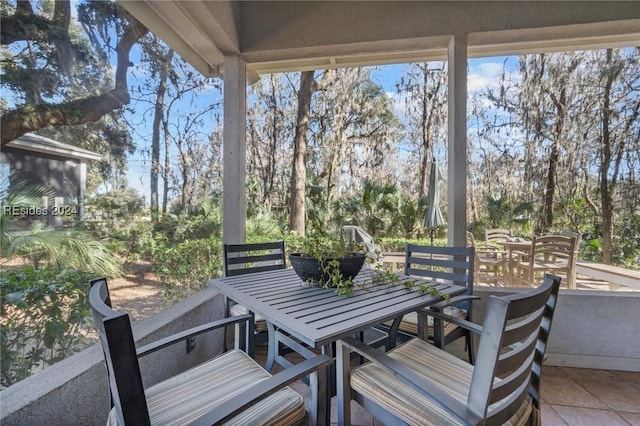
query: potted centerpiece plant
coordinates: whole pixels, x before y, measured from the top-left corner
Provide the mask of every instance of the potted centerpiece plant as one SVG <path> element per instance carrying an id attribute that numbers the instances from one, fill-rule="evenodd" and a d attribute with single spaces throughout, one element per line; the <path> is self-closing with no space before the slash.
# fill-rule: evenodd
<path id="1" fill-rule="evenodd" d="M 364 245 L 353 241 L 344 235 L 320 236 L 315 235 L 306 237 L 290 239 L 287 244 L 291 250 L 289 260 L 294 270 L 301 279 L 311 285 L 316 285 L 325 288 L 334 288 L 337 294 L 349 296 L 353 293 L 355 286 L 354 279 L 367 261 L 372 267 L 372 272 L 368 278 L 360 281 L 357 287 L 366 289 L 368 284 L 383 282 L 392 285 L 400 281 L 400 277 L 383 266 L 382 261 L 382 252 L 368 253 Z M 423 280 L 404 278 L 400 284 L 408 290 L 415 291 L 420 294 L 428 293 L 448 300 L 448 295 L 442 294 L 431 284 Z"/>
<path id="2" fill-rule="evenodd" d="M 300 243 L 289 256 L 289 260 L 294 270 L 303 281 L 326 288 L 335 288 L 338 294 L 350 295 L 353 290 L 353 280 L 360 271 L 367 259 L 366 253 L 363 245 L 356 243 L 342 235 L 324 236 L 315 236 L 303 237 Z"/>

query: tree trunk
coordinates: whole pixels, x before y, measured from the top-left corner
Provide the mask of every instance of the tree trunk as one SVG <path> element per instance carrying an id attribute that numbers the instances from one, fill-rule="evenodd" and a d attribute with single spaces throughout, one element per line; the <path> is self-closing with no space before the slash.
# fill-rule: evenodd
<path id="1" fill-rule="evenodd" d="M 305 236 L 305 194 L 306 172 L 307 142 L 307 138 L 309 127 L 311 100 L 314 89 L 314 71 L 306 71 L 301 73 L 300 86 L 298 94 L 298 110 L 296 127 L 294 139 L 294 150 L 291 183 L 290 213 L 289 230 L 296 231 L 300 236 Z"/>
<path id="2" fill-rule="evenodd" d="M 163 191 L 162 214 L 166 215 L 167 211 L 170 173 L 170 140 L 168 128 L 168 119 L 163 119 L 163 128 L 165 155 L 164 159 L 163 178 Z"/>
<path id="3" fill-rule="evenodd" d="M 160 163 L 160 137 L 161 125 L 164 114 L 164 98 L 167 88 L 166 82 L 170 65 L 173 57 L 173 50 L 170 48 L 161 64 L 159 75 L 159 80 L 155 103 L 154 114 L 152 141 L 151 166 L 150 177 L 150 208 L 152 220 L 157 221 L 159 218 L 159 205 L 158 190 Z"/>
<path id="4" fill-rule="evenodd" d="M 613 82 L 617 75 L 611 68 L 612 58 L 612 49 L 606 49 L 606 69 L 608 70 L 603 93 L 603 101 L 601 122 L 602 130 L 601 152 L 600 183 L 600 189 L 602 210 L 602 262 L 606 264 L 611 264 L 613 222 L 613 199 L 612 195 L 613 189 L 609 181 L 609 171 L 612 159 L 611 139 L 609 123 L 610 121 L 610 101 Z"/>
<path id="5" fill-rule="evenodd" d="M 557 183 L 558 165 L 561 142 L 564 137 L 566 120 L 568 115 L 567 94 L 568 81 L 569 77 L 575 70 L 580 62 L 576 57 L 569 65 L 559 80 L 553 81 L 546 87 L 546 91 L 550 97 L 555 107 L 555 122 L 553 130 L 553 142 L 548 162 L 547 181 L 543 201 L 543 206 L 541 211 L 536 233 L 541 234 L 547 233 L 553 225 L 554 211 L 554 202 Z M 559 91 L 559 95 L 554 94 Z"/>

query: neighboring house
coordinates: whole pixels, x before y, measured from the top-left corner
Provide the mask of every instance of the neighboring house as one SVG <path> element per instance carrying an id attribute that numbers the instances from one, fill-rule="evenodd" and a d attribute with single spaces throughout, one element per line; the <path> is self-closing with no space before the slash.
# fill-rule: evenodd
<path id="1" fill-rule="evenodd" d="M 47 203 L 41 210 L 29 212 L 25 215 L 18 211 L 12 212 L 3 212 L 13 216 L 25 216 L 25 221 L 42 220 L 50 226 L 62 226 L 65 218 L 82 219 L 84 215 L 84 207 L 83 203 L 86 187 L 86 163 L 91 160 L 102 160 L 102 155 L 80 148 L 40 136 L 28 133 L 11 142 L 3 147 L 0 153 L 0 186 L 11 185 L 10 181 L 23 180 L 30 184 L 47 186 L 54 191 L 54 200 Z"/>

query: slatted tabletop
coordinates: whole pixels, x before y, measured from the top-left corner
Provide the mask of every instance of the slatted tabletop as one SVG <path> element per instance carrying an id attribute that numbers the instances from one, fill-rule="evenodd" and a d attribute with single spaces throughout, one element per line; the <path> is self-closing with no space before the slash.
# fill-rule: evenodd
<path id="1" fill-rule="evenodd" d="M 281 270 L 210 280 L 208 284 L 217 288 L 224 294 L 311 347 L 318 348 L 344 337 L 429 305 L 439 302 L 442 298 L 404 288 L 403 282 L 416 279 L 401 275 L 398 282 L 371 279 L 375 272 L 364 268 L 355 279 L 354 293 L 350 296 L 337 295 L 334 289 L 325 289 L 311 286 L 303 282 L 291 268 Z M 454 296 L 465 293 L 465 287 L 448 284 L 435 284 L 434 286 L 440 293 Z"/>

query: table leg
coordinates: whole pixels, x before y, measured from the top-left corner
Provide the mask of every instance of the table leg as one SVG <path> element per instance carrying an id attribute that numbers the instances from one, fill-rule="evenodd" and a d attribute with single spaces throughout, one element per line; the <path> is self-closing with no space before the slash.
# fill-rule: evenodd
<path id="1" fill-rule="evenodd" d="M 513 274 L 513 266 L 512 262 L 513 260 L 512 249 L 510 248 L 507 253 L 507 258 L 505 259 L 504 266 L 505 270 L 504 272 L 505 280 L 505 284 L 507 287 L 511 287 Z"/>
<path id="2" fill-rule="evenodd" d="M 391 326 L 389 327 L 388 334 L 388 338 L 387 345 L 385 349 L 387 351 L 395 348 L 397 343 L 397 333 L 403 317 L 399 316 L 394 319 Z M 420 327 L 420 321 L 419 323 L 419 329 Z"/>
<path id="3" fill-rule="evenodd" d="M 275 332 L 276 334 L 275 326 L 268 321 L 266 323 L 268 332 L 268 336 L 267 357 L 265 368 L 267 371 L 271 371 L 274 365 L 278 349 L 279 342 L 277 344 Z"/>
<path id="4" fill-rule="evenodd" d="M 331 401 L 332 396 L 336 394 L 337 387 L 336 382 L 336 366 L 335 361 L 330 364 L 326 370 L 327 374 L 326 380 L 327 386 L 327 391 L 325 394 L 325 405 L 330 413 Z M 334 357 L 334 352 L 331 344 L 321 346 L 321 353 Z"/>

